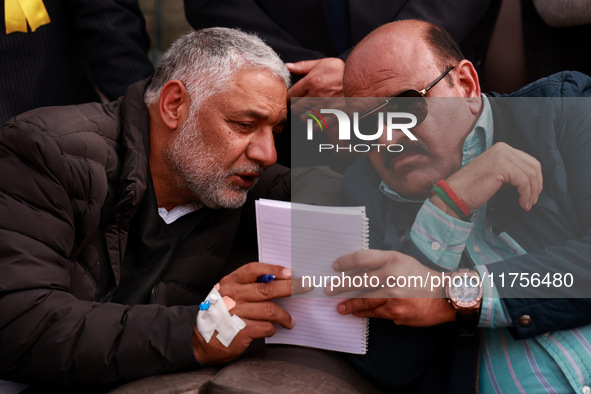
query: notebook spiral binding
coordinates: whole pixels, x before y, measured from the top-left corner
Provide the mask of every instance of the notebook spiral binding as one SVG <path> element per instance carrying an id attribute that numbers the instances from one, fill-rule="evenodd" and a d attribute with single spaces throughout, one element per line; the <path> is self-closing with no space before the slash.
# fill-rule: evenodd
<path id="1" fill-rule="evenodd" d="M 370 323 L 369 318 L 364 318 L 364 326 L 362 332 L 362 349 L 364 350 L 364 354 L 367 353 L 369 344 L 369 328 Z"/>
<path id="2" fill-rule="evenodd" d="M 362 245 L 363 249 L 369 249 L 369 219 L 366 215 L 361 219 L 363 220 L 362 229 Z M 368 349 L 369 333 L 369 319 L 364 317 L 364 323 L 362 339 L 362 348 L 364 349 L 364 353 L 366 353 Z"/>
<path id="3" fill-rule="evenodd" d="M 361 219 L 363 220 L 362 229 L 362 249 L 369 249 L 369 220 L 370 219 L 365 216 Z"/>

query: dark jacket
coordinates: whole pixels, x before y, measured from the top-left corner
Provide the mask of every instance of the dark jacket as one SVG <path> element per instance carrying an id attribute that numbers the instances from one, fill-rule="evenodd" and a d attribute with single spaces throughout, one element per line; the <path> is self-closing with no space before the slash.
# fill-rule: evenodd
<path id="1" fill-rule="evenodd" d="M 488 7 L 489 0 L 463 0 L 449 1 L 427 0 L 345 0 L 349 11 L 350 43 L 352 47 L 342 52 L 336 51 L 331 35 L 330 21 L 325 0 L 184 0 L 186 18 L 194 29 L 214 26 L 237 27 L 249 32 L 256 32 L 276 51 L 285 62 L 291 62 L 328 57 L 340 57 L 345 60 L 355 45 L 374 29 L 389 22 L 404 19 L 421 19 L 439 24 L 452 34 L 458 42 L 462 42 L 472 30 Z"/>
<path id="2" fill-rule="evenodd" d="M 546 99 L 542 103 L 547 107 L 540 109 L 542 101 L 514 99 L 491 100 L 494 120 L 494 139 L 529 153 L 541 162 L 544 181 L 544 188 L 535 207 L 527 213 L 518 206 L 518 198 L 514 188 L 505 189 L 497 193 L 487 206 L 487 216 L 525 248 L 529 253 L 487 265 L 488 271 L 497 274 L 515 272 L 532 272 L 559 271 L 573 274 L 577 283 L 574 293 L 566 289 L 556 295 L 566 298 L 535 298 L 537 289 L 530 287 L 522 292 L 524 298 L 504 298 L 514 296 L 507 288 L 499 290 L 513 322 L 519 322 L 522 315 L 531 316 L 531 325 L 516 324 L 511 330 L 516 339 L 530 338 L 551 331 L 577 327 L 591 323 L 591 298 L 567 298 L 588 294 L 591 283 L 589 272 L 591 261 L 591 181 L 588 149 L 591 145 L 589 98 L 574 101 L 572 97 L 591 96 L 591 77 L 575 72 L 563 72 L 533 83 L 508 97 L 571 97 L 570 101 Z M 371 225 L 371 248 L 401 251 L 436 269 L 411 241 L 409 232 L 422 203 L 401 203 L 392 201 L 378 190 L 381 179 L 365 157 L 346 173 L 342 185 L 344 194 L 351 205 L 366 205 Z M 461 346 L 451 346 L 450 352 L 436 368 L 450 368 L 451 384 L 450 392 L 471 392 L 475 386 L 469 380 L 476 363 L 452 355 Z M 430 334 L 421 337 L 415 332 L 406 336 L 407 351 L 441 346 L 442 341 L 450 343 L 456 340 L 451 336 L 440 338 L 442 327 L 433 327 Z M 382 339 L 373 339 L 380 354 L 400 354 L 401 348 L 386 350 Z M 428 371 L 433 364 L 431 351 L 425 351 L 420 369 Z M 370 345 L 374 334 L 394 336 L 399 327 L 389 327 L 388 330 L 370 332 Z M 471 357 L 477 353 L 466 350 Z M 492 92 L 491 97 L 500 97 Z"/>
<path id="3" fill-rule="evenodd" d="M 197 305 L 220 278 L 245 259 L 232 258 L 238 254 L 256 259 L 256 236 L 253 201 L 255 197 L 288 198 L 289 178 L 285 169 L 271 166 L 251 193 L 244 209 L 211 210 L 203 208 L 167 226 L 158 216 L 148 165 L 148 113 L 142 99 L 144 83 L 133 84 L 124 98 L 105 105 L 94 103 L 68 107 L 40 108 L 17 117 L 0 128 L 0 273 L 0 369 L 3 379 L 91 385 L 114 383 L 150 375 L 198 367 L 191 344 Z"/>
<path id="4" fill-rule="evenodd" d="M 0 65 L 0 124 L 14 116 L 31 109 L 46 106 L 79 104 L 94 101 L 100 101 L 96 87 L 111 101 L 123 95 L 130 84 L 148 77 L 153 73 L 153 67 L 147 55 L 150 44 L 143 16 L 136 0 L 43 0 L 51 21 L 48 25 L 41 26 L 34 32 L 15 32 L 7 35 L 4 26 L 5 15 L 4 0 L 0 9 L 0 51 L 2 58 Z"/>

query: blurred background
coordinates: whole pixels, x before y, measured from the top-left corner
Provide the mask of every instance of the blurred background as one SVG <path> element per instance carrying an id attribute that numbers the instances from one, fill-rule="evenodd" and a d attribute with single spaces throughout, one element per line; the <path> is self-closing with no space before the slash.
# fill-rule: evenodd
<path id="1" fill-rule="evenodd" d="M 154 65 L 157 65 L 163 53 L 177 37 L 192 30 L 186 19 L 183 6 L 183 0 L 139 0 L 138 3 L 146 19 L 148 32 L 151 40 L 151 46 L 149 54 L 150 59 Z"/>

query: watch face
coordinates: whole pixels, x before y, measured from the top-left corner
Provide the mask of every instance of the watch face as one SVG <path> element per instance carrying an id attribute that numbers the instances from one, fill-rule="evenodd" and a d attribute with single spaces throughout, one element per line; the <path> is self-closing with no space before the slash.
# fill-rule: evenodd
<path id="1" fill-rule="evenodd" d="M 463 275 L 459 276 L 454 276 L 453 285 L 449 290 L 449 297 L 454 304 L 459 307 L 466 308 L 474 306 L 480 301 L 482 292 L 481 290 L 479 278 L 474 278 L 470 275 Z"/>

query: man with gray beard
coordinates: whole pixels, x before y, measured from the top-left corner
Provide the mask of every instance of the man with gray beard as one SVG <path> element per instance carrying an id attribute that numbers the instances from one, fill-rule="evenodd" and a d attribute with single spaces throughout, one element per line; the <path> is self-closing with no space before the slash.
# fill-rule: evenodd
<path id="1" fill-rule="evenodd" d="M 256 233 L 254 225 L 254 198 L 289 199 L 289 172 L 275 164 L 274 134 L 281 132 L 286 116 L 286 92 L 290 84 L 288 71 L 276 54 L 257 37 L 232 29 L 213 28 L 187 34 L 174 43 L 151 79 L 131 86 L 126 95 L 115 102 L 39 109 L 20 115 L 0 127 L 0 287 L 0 379 L 46 385 L 107 387 L 143 377 L 230 361 L 242 353 L 254 339 L 272 336 L 276 323 L 290 329 L 294 323 L 289 314 L 270 300 L 290 294 L 291 272 L 281 267 L 255 262 L 256 256 Z M 257 278 L 267 273 L 276 276 L 272 283 L 257 283 Z"/>
<path id="2" fill-rule="evenodd" d="M 166 158 L 174 174 L 183 174 L 184 178 L 179 179 L 179 186 L 186 186 L 195 193 L 206 206 L 217 209 L 222 208 L 239 208 L 245 203 L 248 189 L 231 184 L 228 191 L 224 189 L 225 180 L 235 174 L 251 174 L 254 184 L 263 173 L 265 166 L 256 162 L 247 163 L 241 167 L 228 170 L 220 167 L 215 150 L 204 142 L 202 135 L 197 126 L 197 111 L 192 111 L 191 116 L 181 127 L 178 137 L 166 148 Z M 193 152 L 200 152 L 199 157 L 194 157 Z"/>

